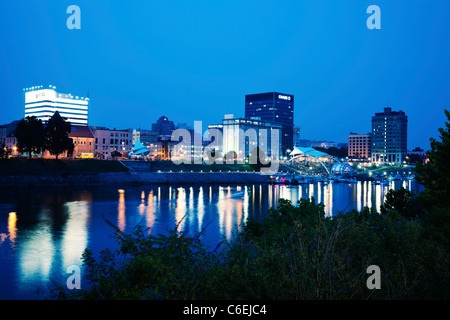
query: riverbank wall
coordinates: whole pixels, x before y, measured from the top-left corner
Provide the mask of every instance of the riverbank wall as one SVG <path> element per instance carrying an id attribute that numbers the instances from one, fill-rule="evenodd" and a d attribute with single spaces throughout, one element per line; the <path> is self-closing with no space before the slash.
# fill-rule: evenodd
<path id="1" fill-rule="evenodd" d="M 82 174 L 21 175 L 0 175 L 0 186 L 34 186 L 57 185 L 125 185 L 168 184 L 221 184 L 225 183 L 230 184 L 253 183 L 269 183 L 269 176 L 257 173 L 221 172 L 206 172 L 202 173 L 196 172 L 191 173 L 189 172 L 184 173 L 178 172 L 145 173 L 139 172 L 116 172 L 112 173 Z"/>

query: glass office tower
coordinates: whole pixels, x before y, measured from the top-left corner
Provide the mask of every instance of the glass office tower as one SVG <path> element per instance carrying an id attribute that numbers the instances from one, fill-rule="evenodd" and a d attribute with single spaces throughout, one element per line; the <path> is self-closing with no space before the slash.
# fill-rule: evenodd
<path id="1" fill-rule="evenodd" d="M 245 96 L 245 118 L 257 117 L 264 121 L 280 123 L 282 125 L 281 140 L 281 148 L 282 156 L 288 156 L 289 151 L 293 151 L 294 121 L 294 96 L 277 92 L 267 92 L 269 93 L 250 94 Z"/>

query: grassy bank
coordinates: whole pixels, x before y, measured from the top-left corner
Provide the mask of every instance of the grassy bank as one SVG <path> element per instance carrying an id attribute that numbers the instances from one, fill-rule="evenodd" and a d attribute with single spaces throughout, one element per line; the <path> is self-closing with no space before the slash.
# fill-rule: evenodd
<path id="1" fill-rule="evenodd" d="M 81 174 L 88 173 L 111 172 L 128 172 L 127 168 L 117 161 L 85 159 L 75 160 L 55 159 L 0 159 L 0 175 L 35 175 L 58 174 Z"/>
<path id="2" fill-rule="evenodd" d="M 20 159 L 2 159 L 0 163 L 0 185 L 17 186 L 73 185 L 123 185 L 166 184 L 172 183 L 179 184 L 252 183 L 269 183 L 269 177 L 252 171 L 249 166 L 235 164 L 210 166 L 203 164 L 182 165 L 178 166 L 168 161 L 158 161 L 152 162 L 99 160 L 87 159 L 80 160 Z"/>
<path id="3" fill-rule="evenodd" d="M 156 161 L 123 161 L 125 165 L 131 167 L 136 171 L 159 172 L 157 171 L 166 172 L 211 172 L 253 172 L 254 170 L 259 171 L 260 167 L 255 165 L 245 164 L 218 164 L 214 163 L 209 165 L 204 163 L 198 164 L 176 164 L 169 160 L 160 160 Z"/>
<path id="4" fill-rule="evenodd" d="M 255 165 L 243 164 L 181 164 L 177 165 L 170 161 L 123 161 L 123 165 L 120 161 L 108 160 L 84 159 L 71 160 L 67 159 L 17 159 L 13 158 L 11 159 L 0 159 L 0 175 L 34 175 L 57 174 L 72 174 L 118 172 L 126 172 L 130 171 L 126 166 L 130 167 L 132 171 L 145 172 L 215 172 L 259 172 L 260 167 Z"/>

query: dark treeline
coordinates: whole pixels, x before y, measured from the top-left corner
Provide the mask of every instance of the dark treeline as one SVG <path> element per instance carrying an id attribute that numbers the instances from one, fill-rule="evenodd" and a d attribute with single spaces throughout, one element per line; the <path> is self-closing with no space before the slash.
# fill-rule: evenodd
<path id="1" fill-rule="evenodd" d="M 53 116 L 50 118 L 45 126 L 40 119 L 35 116 L 29 116 L 20 120 L 16 127 L 15 134 L 17 141 L 17 145 L 19 153 L 28 153 L 28 157 L 31 159 L 33 154 L 39 154 L 46 150 L 57 159 L 59 155 L 67 151 L 69 156 L 73 153 L 74 147 L 72 139 L 68 136 L 71 131 L 71 126 L 69 122 L 66 122 L 64 118 L 60 116 L 59 112 L 55 112 Z M 3 157 L 7 155 L 7 150 L 3 150 L 0 156 Z"/>

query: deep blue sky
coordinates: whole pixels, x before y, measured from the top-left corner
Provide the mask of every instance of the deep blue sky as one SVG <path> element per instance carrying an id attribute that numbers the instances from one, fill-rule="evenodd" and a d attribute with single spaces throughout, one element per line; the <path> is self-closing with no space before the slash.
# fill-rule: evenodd
<path id="1" fill-rule="evenodd" d="M 38 0 L 8 1 L 0 0 L 0 124 L 24 117 L 24 88 L 39 85 L 55 85 L 58 91 L 83 96 L 90 92 L 90 125 L 122 128 L 149 128 L 162 114 L 177 123 L 203 120 L 205 131 L 208 124 L 220 122 L 225 113 L 244 116 L 244 94 L 277 91 L 295 95 L 295 124 L 301 127 L 302 138 L 346 142 L 349 131 L 364 133 L 371 131 L 371 116 L 386 106 L 405 111 L 409 118 L 409 148 L 429 146 L 429 136 L 438 137 L 438 128 L 445 124 L 444 108 L 450 109 L 450 0 L 417 1 L 409 0 L 345 0 L 341 1 L 261 0 L 167 0 L 161 1 Z M 381 8 L 382 30 L 368 30 L 366 8 L 373 3 Z M 81 30 L 68 30 L 66 9 L 73 3 L 81 8 Z"/>

